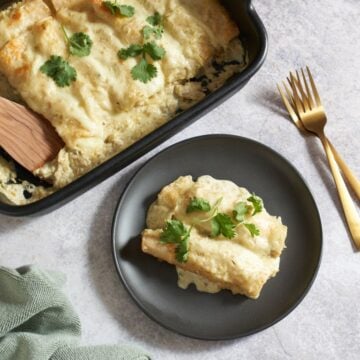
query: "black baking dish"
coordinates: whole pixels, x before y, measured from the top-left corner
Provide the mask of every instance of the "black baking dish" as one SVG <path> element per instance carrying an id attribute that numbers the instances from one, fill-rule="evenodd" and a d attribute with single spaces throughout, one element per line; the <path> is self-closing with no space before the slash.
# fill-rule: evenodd
<path id="1" fill-rule="evenodd" d="M 103 181 L 128 165 L 166 140 L 217 106 L 242 88 L 259 69 L 265 60 L 267 49 L 267 38 L 266 31 L 250 0 L 223 0 L 222 2 L 238 25 L 241 33 L 241 38 L 248 53 L 249 59 L 248 67 L 242 72 L 233 76 L 218 90 L 210 94 L 206 98 L 189 109 L 181 113 L 165 124 L 128 148 L 70 184 L 45 198 L 31 204 L 19 206 L 0 203 L 0 214 L 15 216 L 26 216 L 48 212 L 66 203 Z M 20 168 L 18 172 L 20 178 L 27 179 L 34 181 L 32 177 Z M 0 1 L 2 9 L 12 2 L 6 1 Z"/>

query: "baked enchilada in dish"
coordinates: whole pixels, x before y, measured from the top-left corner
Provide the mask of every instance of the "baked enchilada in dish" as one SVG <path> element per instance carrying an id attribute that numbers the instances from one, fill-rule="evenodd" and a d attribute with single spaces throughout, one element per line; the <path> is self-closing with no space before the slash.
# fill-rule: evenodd
<path id="1" fill-rule="evenodd" d="M 201 176 L 195 181 L 189 176 L 183 176 L 163 188 L 155 201 L 148 210 L 146 223 L 147 227 L 142 234 L 142 251 L 170 264 L 175 265 L 178 273 L 178 285 L 185 290 L 192 282 L 199 291 L 215 293 L 223 289 L 231 290 L 233 294 L 241 294 L 253 299 L 258 298 L 263 287 L 267 281 L 278 273 L 280 264 L 280 256 L 285 246 L 287 227 L 282 224 L 281 218 L 271 215 L 266 211 L 262 199 L 230 181 L 214 179 L 210 176 Z"/>
<path id="2" fill-rule="evenodd" d="M 153 131 L 221 86 L 232 75 L 241 71 L 246 67 L 246 54 L 239 38 L 239 30 L 226 11 L 217 0 L 116 0 L 112 1 L 92 0 L 24 0 L 1 12 L 0 17 L 0 95 L 25 104 L 48 119 L 66 144 L 55 159 L 35 171 L 34 175 L 50 183 L 51 187 L 35 186 L 18 178 L 11 159 L 0 157 L 0 197 L 13 204 L 24 204 L 35 201 L 68 184 Z"/>

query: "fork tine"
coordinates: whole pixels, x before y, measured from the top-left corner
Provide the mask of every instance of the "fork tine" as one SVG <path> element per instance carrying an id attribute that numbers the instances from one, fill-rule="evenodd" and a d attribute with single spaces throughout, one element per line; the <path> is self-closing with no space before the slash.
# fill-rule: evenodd
<path id="1" fill-rule="evenodd" d="M 292 94 L 291 91 L 285 82 L 283 80 L 283 85 L 289 100 L 291 101 L 291 106 L 295 109 L 293 110 L 297 110 L 295 108 L 295 102 Z M 290 85 L 291 87 L 291 82 Z M 288 80 L 289 82 L 289 79 Z"/>
<path id="2" fill-rule="evenodd" d="M 293 93 L 294 101 L 296 110 L 300 117 L 304 114 L 304 108 L 301 100 L 299 96 L 295 82 L 296 81 L 294 76 L 291 72 L 290 74 L 290 78 L 291 80 L 290 82 Z"/>
<path id="3" fill-rule="evenodd" d="M 287 109 L 291 119 L 299 129 L 301 131 L 306 132 L 306 131 L 300 119 L 297 114 L 295 109 L 290 103 L 290 101 L 293 102 L 293 98 L 291 93 L 285 82 L 283 82 L 283 85 L 286 91 L 288 97 L 288 99 L 278 83 L 277 86 L 280 94 L 282 98 L 284 104 Z"/>
<path id="4" fill-rule="evenodd" d="M 290 100 L 293 107 L 295 110 L 295 103 L 293 95 L 291 89 L 291 81 L 288 76 L 286 79 L 287 79 L 288 83 L 289 86 L 286 85 L 286 82 L 283 81 L 283 85 L 285 89 L 289 99 Z M 290 89 L 289 87 L 290 85 Z"/>
<path id="5" fill-rule="evenodd" d="M 283 85 L 286 91 L 290 104 L 292 107 L 298 118 L 299 116 L 299 114 L 296 107 L 294 98 L 292 93 L 291 90 L 292 87 L 290 79 L 287 76 L 287 79 L 289 83 L 290 87 L 283 81 Z"/>
<path id="6" fill-rule="evenodd" d="M 280 84 L 277 84 L 278 89 L 283 101 L 283 102 L 289 113 L 291 118 L 294 120 L 294 118 L 297 118 L 297 115 L 294 110 L 285 94 L 281 88 Z"/>
<path id="7" fill-rule="evenodd" d="M 310 81 L 312 89 L 314 94 L 315 100 L 318 106 L 321 106 L 321 100 L 318 92 L 312 75 L 308 66 L 306 66 L 307 71 Z"/>
<path id="8" fill-rule="evenodd" d="M 314 101 L 312 97 L 311 92 L 309 88 L 308 81 L 306 79 L 305 74 L 303 68 L 301 68 L 301 70 L 303 81 L 304 82 L 306 91 L 309 104 L 311 110 L 314 109 L 315 105 Z"/>
<path id="9" fill-rule="evenodd" d="M 310 105 L 308 101 L 308 98 L 304 90 L 300 76 L 298 71 L 296 69 L 296 84 L 300 92 L 302 99 L 302 100 L 304 107 L 305 112 L 310 111 Z"/>

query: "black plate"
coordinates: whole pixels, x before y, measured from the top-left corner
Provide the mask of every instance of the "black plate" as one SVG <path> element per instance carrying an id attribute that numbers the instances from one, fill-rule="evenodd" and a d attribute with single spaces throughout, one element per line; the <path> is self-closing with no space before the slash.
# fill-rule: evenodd
<path id="1" fill-rule="evenodd" d="M 298 305 L 309 289 L 317 272 L 321 256 L 322 242 L 322 231 L 320 217 L 314 200 L 304 181 L 295 168 L 286 160 L 268 147 L 249 139 L 227 135 L 210 135 L 195 138 L 179 143 L 163 151 L 145 164 L 130 181 L 119 202 L 114 219 L 112 237 L 114 258 L 117 270 L 126 288 L 135 301 L 147 315 L 165 327 L 185 336 L 201 339 L 214 340 L 229 339 L 248 335 L 261 330 L 279 321 Z M 210 175 L 219 179 L 227 179 L 247 188 L 263 198 L 266 207 L 270 214 L 281 216 L 284 224 L 288 226 L 287 246 L 281 258 L 280 273 L 265 285 L 259 299 L 255 301 L 239 295 L 235 296 L 228 291 L 223 291 L 217 294 L 206 294 L 197 292 L 192 285 L 187 291 L 177 287 L 177 277 L 175 268 L 141 252 L 139 235 L 145 226 L 146 211 L 162 187 L 171 182 L 181 175 L 191 175 L 196 178 L 202 175 Z"/>
<path id="2" fill-rule="evenodd" d="M 125 150 L 65 187 L 45 198 L 31 204 L 20 206 L 5 204 L 0 201 L 0 213 L 12 216 L 25 216 L 48 212 L 70 201 L 114 174 L 128 165 L 190 124 L 220 104 L 244 86 L 259 69 L 265 60 L 268 44 L 266 31 L 250 0 L 222 0 L 222 2 L 238 25 L 241 33 L 241 38 L 248 52 L 249 58 L 248 67 L 242 72 L 235 75 L 219 89 L 211 94 L 194 106 L 175 117 L 167 123 Z M 19 167 L 18 172 L 20 178 L 33 182 L 33 177 L 25 170 Z M 15 2 L 14 0 L 0 0 L 1 8 Z"/>

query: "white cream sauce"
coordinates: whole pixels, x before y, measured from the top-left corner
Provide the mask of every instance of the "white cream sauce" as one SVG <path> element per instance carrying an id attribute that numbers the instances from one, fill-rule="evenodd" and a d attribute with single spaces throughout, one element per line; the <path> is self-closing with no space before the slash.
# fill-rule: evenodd
<path id="1" fill-rule="evenodd" d="M 197 290 L 201 292 L 213 293 L 217 293 L 223 289 L 217 284 L 208 280 L 201 276 L 191 272 L 187 271 L 184 270 L 178 267 L 176 267 L 177 272 L 178 276 L 178 286 L 183 289 L 187 289 L 190 284 L 194 284 Z"/>

